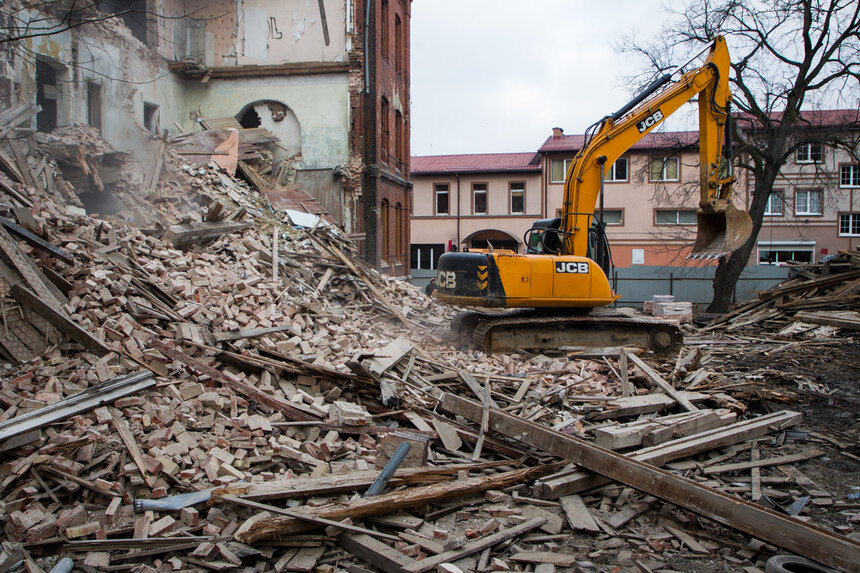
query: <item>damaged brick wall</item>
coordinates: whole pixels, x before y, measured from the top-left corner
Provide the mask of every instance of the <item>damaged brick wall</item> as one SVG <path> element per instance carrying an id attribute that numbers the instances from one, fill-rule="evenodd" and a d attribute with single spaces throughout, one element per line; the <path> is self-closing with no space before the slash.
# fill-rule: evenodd
<path id="1" fill-rule="evenodd" d="M 363 191 L 365 238 L 363 255 L 366 260 L 391 276 L 408 276 L 410 267 L 408 243 L 409 229 L 408 215 L 411 205 L 411 184 L 408 180 L 409 168 L 409 66 L 409 34 L 410 2 L 403 0 L 391 0 L 372 4 L 369 13 L 366 59 L 362 62 L 367 86 L 362 92 L 363 134 L 353 136 L 361 144 L 366 166 Z M 356 30 L 365 30 L 364 18 L 367 13 L 362 4 L 362 10 L 356 11 L 361 23 Z M 404 214 L 405 223 L 397 214 Z"/>

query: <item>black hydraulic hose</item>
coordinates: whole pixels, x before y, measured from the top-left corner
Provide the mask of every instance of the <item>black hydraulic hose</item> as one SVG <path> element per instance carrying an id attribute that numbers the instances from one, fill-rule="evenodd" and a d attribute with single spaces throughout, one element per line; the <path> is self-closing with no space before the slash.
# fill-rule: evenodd
<path id="1" fill-rule="evenodd" d="M 672 74 L 670 73 L 666 73 L 654 81 L 643 91 L 611 116 L 612 120 L 615 121 L 622 117 L 632 109 L 651 95 L 661 87 L 670 81 Z"/>

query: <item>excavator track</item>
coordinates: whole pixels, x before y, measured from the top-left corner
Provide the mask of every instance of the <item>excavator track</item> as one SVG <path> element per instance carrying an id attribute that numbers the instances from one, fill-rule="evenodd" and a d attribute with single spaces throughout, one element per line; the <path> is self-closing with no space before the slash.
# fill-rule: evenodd
<path id="1" fill-rule="evenodd" d="M 586 314 L 548 314 L 535 311 L 517 311 L 497 314 L 476 312 L 461 313 L 452 324 L 452 332 L 462 339 L 469 339 L 476 348 L 481 348 L 490 353 L 514 352 L 518 350 L 538 351 L 557 350 L 566 347 L 605 347 L 630 345 L 646 347 L 656 352 L 674 351 L 682 342 L 682 334 L 677 321 L 643 316 L 632 316 L 608 309 L 598 309 Z"/>

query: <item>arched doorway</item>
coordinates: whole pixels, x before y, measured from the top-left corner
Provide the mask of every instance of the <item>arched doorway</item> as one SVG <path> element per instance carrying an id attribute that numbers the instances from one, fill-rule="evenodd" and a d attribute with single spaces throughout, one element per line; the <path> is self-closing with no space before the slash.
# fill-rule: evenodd
<path id="1" fill-rule="evenodd" d="M 505 249 L 518 252 L 521 241 L 512 235 L 506 232 L 494 229 L 486 229 L 477 231 L 464 238 L 461 242 L 464 248 L 485 249 L 491 244 L 494 249 Z"/>
<path id="2" fill-rule="evenodd" d="M 279 138 L 279 147 L 275 147 L 275 161 L 292 157 L 301 153 L 301 127 L 295 114 L 286 104 L 273 100 L 260 100 L 246 105 L 235 117 L 242 127 L 248 129 L 263 127 Z"/>

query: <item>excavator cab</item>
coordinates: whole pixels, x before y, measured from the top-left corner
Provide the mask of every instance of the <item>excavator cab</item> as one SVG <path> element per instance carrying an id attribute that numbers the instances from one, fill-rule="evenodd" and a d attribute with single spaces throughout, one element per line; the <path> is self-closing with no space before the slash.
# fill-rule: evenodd
<path id="1" fill-rule="evenodd" d="M 561 218 L 538 219 L 526 233 L 524 239 L 524 243 L 526 246 L 526 253 L 531 254 L 557 254 L 563 245 L 560 236 Z"/>

